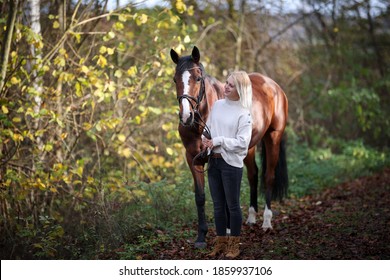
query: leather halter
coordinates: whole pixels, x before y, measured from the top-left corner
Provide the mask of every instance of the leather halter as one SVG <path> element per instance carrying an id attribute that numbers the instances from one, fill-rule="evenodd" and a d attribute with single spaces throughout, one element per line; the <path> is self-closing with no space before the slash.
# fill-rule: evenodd
<path id="1" fill-rule="evenodd" d="M 211 139 L 211 135 L 210 130 L 207 126 L 205 121 L 203 119 L 200 112 L 199 113 L 199 108 L 200 104 L 205 97 L 206 92 L 205 87 L 205 82 L 202 69 L 203 68 L 199 67 L 200 70 L 202 75 L 200 76 L 201 86 L 199 92 L 198 97 L 196 98 L 187 94 L 184 94 L 176 98 L 180 104 L 183 99 L 187 99 L 191 105 L 192 108 L 195 114 L 199 115 L 199 120 L 194 122 L 202 126 L 203 126 L 204 132 L 203 130 L 203 135 L 209 139 Z M 195 166 L 195 162 L 199 157 L 204 158 L 208 157 L 208 162 L 212 153 L 208 153 L 205 149 L 205 151 L 202 151 L 195 156 L 192 161 L 192 165 Z M 199 171 L 195 168 L 194 170 L 199 173 L 204 173 L 206 172 L 208 168 L 207 169 L 203 171 Z M 191 101 L 191 100 L 195 102 L 196 103 L 195 107 Z M 198 67 L 193 67 L 195 68 L 193 68 L 187 70 L 191 70 Z"/>
<path id="2" fill-rule="evenodd" d="M 200 116 L 199 107 L 199 106 L 205 95 L 205 83 L 202 70 L 199 66 L 199 68 L 202 74 L 201 78 L 200 76 L 201 86 L 199 92 L 198 97 L 196 98 L 190 95 L 186 94 L 180 95 L 182 96 L 177 97 L 178 102 L 180 103 L 183 99 L 187 99 L 191 105 L 192 108 L 194 112 L 198 113 Z M 195 107 L 193 104 L 191 101 L 191 100 L 195 102 L 196 103 Z M 193 67 L 195 68 L 193 68 L 187 70 L 191 70 L 198 67 Z"/>

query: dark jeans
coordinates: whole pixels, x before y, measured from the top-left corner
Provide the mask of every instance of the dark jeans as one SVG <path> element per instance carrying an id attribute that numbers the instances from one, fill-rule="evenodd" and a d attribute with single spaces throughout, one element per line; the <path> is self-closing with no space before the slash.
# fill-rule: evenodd
<path id="1" fill-rule="evenodd" d="M 213 200 L 214 208 L 214 215 L 216 230 L 218 236 L 225 236 L 228 222 L 228 217 L 230 216 L 230 227 L 232 236 L 239 236 L 241 231 L 242 221 L 242 214 L 240 206 L 240 190 L 243 168 L 234 167 L 228 164 L 221 158 L 211 158 L 209 165 L 210 165 L 208 172 L 208 179 L 210 191 Z M 226 204 L 229 210 L 230 214 L 231 215 L 227 215 L 226 208 Z"/>

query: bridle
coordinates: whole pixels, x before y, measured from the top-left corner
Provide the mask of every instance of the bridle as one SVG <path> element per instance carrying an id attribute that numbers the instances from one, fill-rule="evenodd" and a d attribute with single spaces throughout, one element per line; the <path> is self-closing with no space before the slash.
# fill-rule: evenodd
<path id="1" fill-rule="evenodd" d="M 187 99 L 191 105 L 193 111 L 199 115 L 200 118 L 201 116 L 199 112 L 199 108 L 200 104 L 205 96 L 205 83 L 203 75 L 203 72 L 201 67 L 194 67 L 187 70 L 191 70 L 196 68 L 200 69 L 202 75 L 199 77 L 201 84 L 201 86 L 199 92 L 198 97 L 196 98 L 187 94 L 183 94 L 183 95 L 177 97 L 178 102 L 179 102 L 180 104 L 183 99 Z M 191 100 L 195 102 L 195 107 L 191 101 Z"/>
<path id="2" fill-rule="evenodd" d="M 194 123 L 197 124 L 203 128 L 203 135 L 208 138 L 210 139 L 211 137 L 210 129 L 208 127 L 206 123 L 203 119 L 199 110 L 200 105 L 206 94 L 205 83 L 203 72 L 201 67 L 194 67 L 187 70 L 191 70 L 195 68 L 199 68 L 201 72 L 201 77 L 199 77 L 201 84 L 198 96 L 196 98 L 187 94 L 183 94 L 183 95 L 177 97 L 178 102 L 181 103 L 183 99 L 187 99 L 189 102 L 191 106 L 194 113 Z M 192 164 L 194 167 L 194 163 L 197 158 L 202 157 L 202 158 L 207 157 L 210 159 L 211 154 L 208 154 L 207 151 L 202 151 L 196 155 L 192 160 Z M 203 171 L 198 171 L 195 167 L 195 171 L 200 172 L 198 173 L 203 173 L 207 171 L 207 169 Z M 198 116 L 199 120 L 200 121 L 197 121 L 195 115 L 199 115 Z M 195 102 L 195 105 L 192 103 Z"/>
<path id="3" fill-rule="evenodd" d="M 203 75 L 203 71 L 201 67 L 197 66 L 186 70 L 189 70 L 187 71 L 197 68 L 201 71 L 201 76 L 197 79 L 200 79 L 201 84 L 197 98 L 187 94 L 183 94 L 183 95 L 177 97 L 179 104 L 181 103 L 183 99 L 184 99 L 188 100 L 191 106 L 194 113 L 194 123 L 200 125 L 206 132 L 206 133 L 210 134 L 210 131 L 206 124 L 206 123 L 203 119 L 199 109 L 200 105 L 202 101 L 205 97 L 206 93 L 204 76 Z M 196 115 L 198 116 L 199 120 L 198 122 L 196 119 Z M 192 103 L 195 102 L 195 105 Z"/>

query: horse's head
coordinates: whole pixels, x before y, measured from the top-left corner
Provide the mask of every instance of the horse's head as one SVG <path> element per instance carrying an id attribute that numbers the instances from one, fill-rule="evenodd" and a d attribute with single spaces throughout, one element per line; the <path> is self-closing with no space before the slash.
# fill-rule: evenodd
<path id="1" fill-rule="evenodd" d="M 174 77 L 174 81 L 176 85 L 176 91 L 180 109 L 179 114 L 181 124 L 185 126 L 192 125 L 195 120 L 195 116 L 198 112 L 200 103 L 205 96 L 204 69 L 201 63 L 199 63 L 200 59 L 200 54 L 198 48 L 195 46 L 192 51 L 192 55 L 188 56 L 180 57 L 172 48 L 170 54 L 173 61 L 177 66 Z"/>

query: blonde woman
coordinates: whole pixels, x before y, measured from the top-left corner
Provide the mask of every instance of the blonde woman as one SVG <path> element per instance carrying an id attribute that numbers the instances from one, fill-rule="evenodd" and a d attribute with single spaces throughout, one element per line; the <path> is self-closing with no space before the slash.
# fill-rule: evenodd
<path id="1" fill-rule="evenodd" d="M 242 71 L 238 71 L 230 74 L 225 82 L 224 93 L 225 99 L 218 100 L 213 106 L 212 110 L 207 122 L 207 127 L 210 129 L 211 139 L 202 136 L 202 141 L 204 148 L 212 151 L 208 172 L 208 177 L 210 192 L 212 197 L 214 208 L 214 217 L 217 236 L 213 250 L 209 256 L 215 256 L 223 254 L 228 258 L 236 258 L 240 253 L 239 247 L 242 222 L 242 216 L 240 204 L 240 190 L 243 171 L 243 161 L 247 154 L 252 132 L 252 119 L 251 115 L 252 95 L 252 87 L 250 79 L 246 72 Z M 226 234 L 228 224 L 230 224 L 230 237 Z M 229 211 L 229 216 L 226 210 L 226 205 Z"/>

